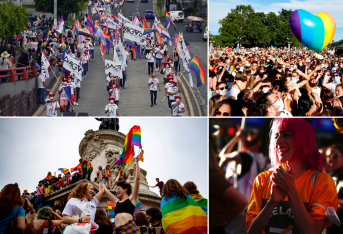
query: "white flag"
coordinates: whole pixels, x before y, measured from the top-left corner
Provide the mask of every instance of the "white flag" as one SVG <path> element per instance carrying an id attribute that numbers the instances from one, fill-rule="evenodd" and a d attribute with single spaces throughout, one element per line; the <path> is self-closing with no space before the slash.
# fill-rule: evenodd
<path id="1" fill-rule="evenodd" d="M 49 73 L 48 69 L 50 65 L 50 64 L 47 59 L 45 55 L 43 54 L 45 53 L 42 53 L 41 60 L 41 71 L 43 79 L 43 83 L 45 80 L 46 79 L 50 78 L 49 77 Z"/>
<path id="2" fill-rule="evenodd" d="M 188 50 L 187 47 L 183 38 L 183 34 L 181 34 L 179 40 L 179 42 L 177 46 L 177 50 L 179 54 L 183 61 L 183 65 L 186 70 L 188 71 L 189 77 L 190 86 L 193 87 L 193 83 L 192 76 L 189 66 L 190 66 L 190 62 L 191 58 Z"/>
<path id="3" fill-rule="evenodd" d="M 79 61 L 70 56 L 68 53 L 66 53 L 64 58 L 63 67 L 71 72 L 71 74 L 77 78 L 77 79 L 81 80 L 82 78 L 82 74 L 83 68 L 80 64 Z"/>
<path id="4" fill-rule="evenodd" d="M 122 73 L 121 64 L 118 60 L 118 62 L 114 62 L 110 60 L 107 60 L 106 58 L 105 63 L 105 72 L 106 74 L 110 73 L 114 75 L 115 76 L 121 77 L 122 79 Z"/>

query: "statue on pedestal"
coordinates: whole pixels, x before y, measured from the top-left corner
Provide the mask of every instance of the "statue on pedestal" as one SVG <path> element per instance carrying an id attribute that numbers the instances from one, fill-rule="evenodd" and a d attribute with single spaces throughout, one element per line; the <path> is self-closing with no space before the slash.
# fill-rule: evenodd
<path id="1" fill-rule="evenodd" d="M 104 129 L 108 129 L 112 130 L 119 131 L 119 119 L 117 118 L 95 118 L 96 120 L 101 121 L 101 124 L 99 126 L 99 130 Z"/>

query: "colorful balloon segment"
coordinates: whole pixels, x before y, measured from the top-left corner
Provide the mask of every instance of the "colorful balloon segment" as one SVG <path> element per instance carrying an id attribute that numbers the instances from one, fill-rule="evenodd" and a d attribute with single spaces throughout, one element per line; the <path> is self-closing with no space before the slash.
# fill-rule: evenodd
<path id="1" fill-rule="evenodd" d="M 291 14 L 289 18 L 289 23 L 290 29 L 295 38 L 302 44 L 308 48 L 314 51 L 319 52 L 329 44 L 334 36 L 336 28 L 336 24 L 334 19 L 331 14 L 325 12 L 321 12 L 316 15 L 314 15 L 302 9 L 298 9 Z"/>

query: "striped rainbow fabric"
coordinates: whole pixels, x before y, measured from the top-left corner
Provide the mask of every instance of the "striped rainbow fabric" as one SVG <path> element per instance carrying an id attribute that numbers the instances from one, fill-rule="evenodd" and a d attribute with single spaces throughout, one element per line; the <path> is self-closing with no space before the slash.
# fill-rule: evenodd
<path id="1" fill-rule="evenodd" d="M 133 216 L 134 215 L 135 216 L 144 206 L 137 198 L 134 212 Z"/>
<path id="2" fill-rule="evenodd" d="M 161 203 L 162 217 L 162 225 L 164 230 L 166 234 L 179 233 L 184 234 L 188 234 L 207 233 L 207 215 L 201 207 L 193 200 L 191 196 L 187 195 L 187 199 L 182 197 L 178 196 L 171 197 L 167 199 L 163 198 Z"/>
<path id="3" fill-rule="evenodd" d="M 112 219 L 110 218 L 115 218 L 115 214 L 114 209 L 115 211 L 115 206 L 111 201 L 107 201 L 108 209 L 109 218 Z"/>
<path id="4" fill-rule="evenodd" d="M 190 63 L 190 67 L 189 65 L 190 70 L 194 71 L 196 75 L 197 79 L 197 88 L 205 83 L 206 76 L 206 72 L 204 68 L 199 60 L 195 54 L 195 56 L 191 62 Z"/>
<path id="5" fill-rule="evenodd" d="M 197 204 L 203 209 L 206 214 L 208 214 L 207 207 L 208 207 L 208 203 L 207 199 L 203 198 L 201 194 L 200 193 L 198 194 L 192 194 L 190 195 Z"/>
<path id="6" fill-rule="evenodd" d="M 65 168 L 58 168 L 59 172 L 60 170 L 65 176 L 69 171 L 69 169 Z"/>

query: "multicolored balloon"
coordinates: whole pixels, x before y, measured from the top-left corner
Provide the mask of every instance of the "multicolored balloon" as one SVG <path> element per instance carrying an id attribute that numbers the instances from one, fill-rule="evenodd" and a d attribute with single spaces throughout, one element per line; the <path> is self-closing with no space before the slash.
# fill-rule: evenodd
<path id="1" fill-rule="evenodd" d="M 314 15 L 302 9 L 293 11 L 289 18 L 289 23 L 290 29 L 295 38 L 302 44 L 308 48 L 314 51 L 319 52 L 329 44 L 334 36 L 336 28 L 336 24 L 334 19 L 331 14 L 325 12 L 321 12 L 316 15 Z"/>

